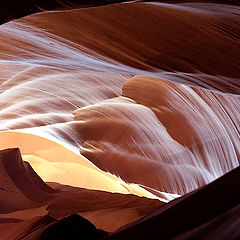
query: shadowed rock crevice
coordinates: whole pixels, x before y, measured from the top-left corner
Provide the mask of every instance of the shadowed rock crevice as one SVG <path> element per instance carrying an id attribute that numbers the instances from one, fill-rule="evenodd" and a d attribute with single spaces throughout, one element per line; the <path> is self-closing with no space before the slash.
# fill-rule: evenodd
<path id="1" fill-rule="evenodd" d="M 23 162 L 20 151 L 17 147 L 14 149 L 7 149 L 0 152 L 1 156 L 1 160 L 6 172 L 11 179 L 13 184 L 29 199 L 35 202 L 41 202 L 49 200 L 56 191 L 48 186 L 36 173 L 28 162 Z"/>

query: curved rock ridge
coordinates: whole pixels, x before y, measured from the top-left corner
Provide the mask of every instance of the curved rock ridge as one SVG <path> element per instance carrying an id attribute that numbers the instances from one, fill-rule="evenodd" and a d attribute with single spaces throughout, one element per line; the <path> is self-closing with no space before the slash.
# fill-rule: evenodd
<path id="1" fill-rule="evenodd" d="M 169 83 L 160 79 L 142 76 L 135 76 L 124 84 L 121 97 L 103 101 L 94 105 L 87 106 L 74 111 L 74 119 L 80 123 L 74 126 L 84 142 L 79 151 L 100 168 L 120 176 L 127 182 L 139 183 L 159 191 L 180 194 L 185 194 L 221 176 L 239 165 L 239 150 L 240 138 L 238 125 L 239 121 L 239 97 L 224 96 L 208 91 L 189 87 L 175 83 Z"/>
<path id="2" fill-rule="evenodd" d="M 13 149 L 0 150 L 0 163 L 1 189 L 0 187 L 1 195 L 0 199 L 1 203 L 1 213 L 6 213 L 12 211 L 26 208 L 35 207 L 48 201 L 53 197 L 56 191 L 43 182 L 39 176 L 35 172 L 32 168 L 29 163 L 25 162 L 22 160 L 20 151 L 17 147 Z"/>

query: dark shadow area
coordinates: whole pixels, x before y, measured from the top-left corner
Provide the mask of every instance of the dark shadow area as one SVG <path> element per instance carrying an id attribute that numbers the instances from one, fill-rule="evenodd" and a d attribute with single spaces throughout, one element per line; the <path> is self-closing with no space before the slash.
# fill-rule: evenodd
<path id="1" fill-rule="evenodd" d="M 94 225 L 84 218 L 76 214 L 74 214 L 61 220 L 49 226 L 41 235 L 40 240 L 53 240 L 51 239 L 60 240 L 82 239 L 85 239 L 92 240 L 101 238 L 107 235 L 107 233 L 101 230 L 97 230 Z"/>

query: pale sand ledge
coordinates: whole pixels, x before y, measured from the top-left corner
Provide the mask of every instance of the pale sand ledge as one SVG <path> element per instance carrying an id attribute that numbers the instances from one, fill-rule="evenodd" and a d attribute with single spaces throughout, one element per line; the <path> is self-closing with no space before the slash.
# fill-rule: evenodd
<path id="1" fill-rule="evenodd" d="M 22 154 L 23 160 L 29 162 L 38 175 L 46 182 L 57 182 L 63 184 L 84 188 L 124 194 L 133 194 L 139 196 L 144 196 L 153 199 L 158 199 L 163 202 L 167 202 L 168 200 L 160 198 L 149 192 L 136 184 L 128 184 L 109 173 L 104 172 L 91 163 L 84 157 L 73 152 L 61 145 L 48 139 L 34 135 L 25 133 L 10 131 L 0 132 L 0 149 L 13 148 L 19 147 Z"/>

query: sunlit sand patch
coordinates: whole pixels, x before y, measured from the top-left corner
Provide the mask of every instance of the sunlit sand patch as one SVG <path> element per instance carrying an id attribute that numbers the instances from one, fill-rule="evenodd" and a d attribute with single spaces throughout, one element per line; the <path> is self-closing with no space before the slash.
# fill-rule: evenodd
<path id="1" fill-rule="evenodd" d="M 29 162 L 34 169 L 44 181 L 55 182 L 83 188 L 107 191 L 110 192 L 114 192 L 126 194 L 133 194 L 150 198 L 159 198 L 135 184 L 128 184 L 116 177 L 99 169 L 91 163 L 84 157 L 71 151 L 57 143 L 50 140 L 35 135 L 10 131 L 0 132 L 0 149 L 13 148 L 17 147 L 21 149 L 23 160 Z M 165 202 L 167 200 L 160 199 Z"/>

